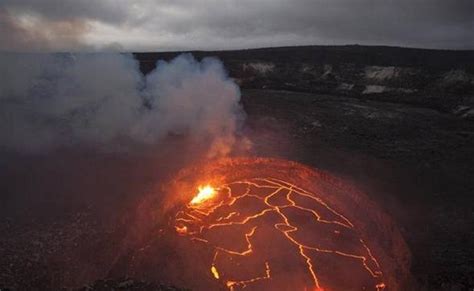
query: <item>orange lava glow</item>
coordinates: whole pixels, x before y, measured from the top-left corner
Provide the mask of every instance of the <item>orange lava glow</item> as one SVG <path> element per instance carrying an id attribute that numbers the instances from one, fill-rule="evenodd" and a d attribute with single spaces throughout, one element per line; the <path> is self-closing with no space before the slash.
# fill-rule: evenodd
<path id="1" fill-rule="evenodd" d="M 196 196 L 175 215 L 174 226 L 178 234 L 211 248 L 214 255 L 209 267 L 211 276 L 220 282 L 230 290 L 240 289 L 257 284 L 265 284 L 265 281 L 277 280 L 274 276 L 274 268 L 280 274 L 285 273 L 281 270 L 290 266 L 300 270 L 303 290 L 338 290 L 331 269 L 350 267 L 360 279 L 356 288 L 381 291 L 386 287 L 380 263 L 367 243 L 359 234 L 353 222 L 317 195 L 290 182 L 270 177 L 257 177 L 255 178 L 233 181 L 214 188 L 209 185 L 199 188 Z M 272 246 L 285 245 L 284 263 L 278 263 L 278 259 L 273 253 Z M 251 267 L 245 269 L 245 275 L 235 273 L 235 269 L 242 268 L 246 258 L 253 262 Z M 255 285 L 256 289 L 267 289 L 262 285 Z M 254 271 L 254 265 L 260 266 L 259 271 Z M 265 229 L 266 225 L 271 225 L 270 229 Z M 351 278 L 343 278 L 352 283 Z M 351 276 L 351 272 L 342 274 Z M 254 273 L 248 275 L 250 269 Z"/>

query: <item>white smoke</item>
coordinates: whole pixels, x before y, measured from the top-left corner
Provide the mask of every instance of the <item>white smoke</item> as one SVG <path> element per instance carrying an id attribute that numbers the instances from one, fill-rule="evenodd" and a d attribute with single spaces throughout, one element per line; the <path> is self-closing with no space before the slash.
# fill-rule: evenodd
<path id="1" fill-rule="evenodd" d="M 190 55 L 182 55 L 169 62 L 159 61 L 156 69 L 145 77 L 140 73 L 137 61 L 130 55 L 117 54 L 71 55 L 47 55 L 1 54 L 0 59 L 0 73 L 3 77 L 0 87 L 0 146 L 12 150 L 34 152 L 54 149 L 59 147 L 81 145 L 108 148 L 130 144 L 156 144 L 172 133 L 186 135 L 195 142 L 208 142 L 211 155 L 224 155 L 230 152 L 235 141 L 235 134 L 239 123 L 243 117 L 243 110 L 239 104 L 240 94 L 238 86 L 228 78 L 222 63 L 218 59 L 207 58 L 199 62 Z"/>

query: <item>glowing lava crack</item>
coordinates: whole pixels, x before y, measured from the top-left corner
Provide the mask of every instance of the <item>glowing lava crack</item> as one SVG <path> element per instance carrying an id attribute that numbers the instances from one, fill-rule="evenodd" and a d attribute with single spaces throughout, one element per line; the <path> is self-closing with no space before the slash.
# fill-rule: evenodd
<path id="1" fill-rule="evenodd" d="M 256 158 L 230 158 L 197 163 L 183 169 L 165 184 L 158 183 L 149 196 L 141 202 L 137 210 L 137 222 L 131 230 L 125 256 L 129 261 L 122 260 L 117 263 L 120 267 L 126 264 L 126 275 L 188 288 L 192 290 L 292 290 L 372 290 L 376 291 L 409 290 L 411 280 L 409 272 L 410 253 L 395 223 L 380 207 L 355 187 L 329 173 L 294 162 L 276 159 Z"/>
<path id="2" fill-rule="evenodd" d="M 283 286 L 277 281 L 293 278 L 295 290 L 299 287 L 303 290 L 335 290 L 336 286 L 351 286 L 355 289 L 380 290 L 385 289 L 384 277 L 379 263 L 366 243 L 358 234 L 350 220 L 327 204 L 318 196 L 291 183 L 275 178 L 266 177 L 241 180 L 213 187 L 208 185 L 199 189 L 198 194 L 175 216 L 175 229 L 180 234 L 214 249 L 214 254 L 210 268 L 211 275 L 217 280 L 221 280 L 230 290 L 252 286 L 258 289 L 266 289 L 263 281 L 273 281 L 273 286 Z M 270 229 L 264 227 L 270 223 L 274 226 Z"/>

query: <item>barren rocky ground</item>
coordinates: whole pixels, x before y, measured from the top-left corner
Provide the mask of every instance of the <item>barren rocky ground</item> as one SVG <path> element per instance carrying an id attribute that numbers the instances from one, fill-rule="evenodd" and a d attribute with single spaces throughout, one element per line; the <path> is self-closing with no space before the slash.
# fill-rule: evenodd
<path id="1" fill-rule="evenodd" d="M 464 290 L 474 285 L 473 279 L 474 239 L 472 228 L 474 220 L 473 203 L 474 183 L 472 179 L 474 147 L 474 123 L 456 116 L 429 109 L 400 104 L 362 100 L 344 97 L 263 90 L 244 91 L 244 104 L 249 115 L 247 126 L 253 137 L 258 151 L 284 157 L 324 169 L 353 182 L 362 189 L 398 222 L 412 253 L 412 273 L 423 289 L 432 290 Z"/>
<path id="2" fill-rule="evenodd" d="M 242 89 L 242 104 L 248 116 L 241 132 L 253 141 L 253 155 L 287 158 L 325 170 L 350 182 L 363 191 L 397 222 L 412 253 L 411 271 L 421 290 L 468 290 L 474 287 L 474 210 L 474 159 L 473 82 L 472 52 L 447 52 L 351 47 L 335 49 L 254 51 L 200 54 L 220 56 Z M 0 154 L 0 212 L 0 288 L 27 290 L 36 289 L 85 288 L 89 290 L 131 289 L 142 290 L 173 290 L 158 284 L 168 282 L 141 282 L 139 278 L 127 279 L 121 271 L 121 259 L 130 251 L 122 245 L 130 229 L 130 218 L 138 201 L 156 181 L 157 175 L 161 179 L 181 166 L 179 162 L 169 164 L 149 153 L 136 157 L 114 154 L 60 153 L 39 157 L 20 157 L 6 153 Z M 144 71 L 149 71 L 159 55 L 138 55 Z M 166 149 L 160 149 L 160 156 L 167 156 Z"/>

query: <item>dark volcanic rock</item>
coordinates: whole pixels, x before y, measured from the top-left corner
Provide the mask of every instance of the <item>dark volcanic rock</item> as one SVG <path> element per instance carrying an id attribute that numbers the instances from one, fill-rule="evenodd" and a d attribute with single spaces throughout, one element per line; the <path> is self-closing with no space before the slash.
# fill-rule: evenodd
<path id="1" fill-rule="evenodd" d="M 474 238 L 472 230 L 474 223 L 474 178 L 474 93 L 473 89 L 474 51 L 443 51 L 377 47 L 344 46 L 340 47 L 301 47 L 219 52 L 193 52 L 197 57 L 216 56 L 223 60 L 230 73 L 242 86 L 242 102 L 248 116 L 242 132 L 252 140 L 254 155 L 286 158 L 328 171 L 356 185 L 396 220 L 413 256 L 411 272 L 424 290 L 469 290 L 474 288 Z M 159 173 L 181 168 L 176 162 L 171 164 L 154 159 L 155 153 L 140 160 L 81 153 L 68 160 L 60 155 L 31 158 L 1 157 L 0 190 L 3 194 L 0 206 L 3 216 L 0 221 L 0 289 L 42 290 L 80 287 L 92 282 L 85 290 L 131 289 L 136 290 L 177 290 L 146 281 L 134 280 L 96 280 L 103 278 L 130 276 L 121 269 L 128 250 L 123 247 L 127 231 L 120 219 L 132 200 L 149 190 L 146 186 L 156 183 Z M 154 69 L 157 58 L 169 59 L 179 53 L 135 54 L 144 73 Z M 154 271 L 164 270 L 167 266 L 158 266 Z M 90 203 L 98 209 L 87 209 Z"/>
<path id="2" fill-rule="evenodd" d="M 122 280 L 114 279 L 99 280 L 88 286 L 78 289 L 78 291 L 101 291 L 124 290 L 147 291 L 184 291 L 187 289 L 181 289 L 169 286 L 159 284 L 155 284 L 148 282 L 143 281 L 139 281 L 127 278 Z"/>
<path id="3" fill-rule="evenodd" d="M 287 158 L 329 171 L 352 182 L 363 190 L 397 221 L 412 252 L 412 273 L 421 286 L 421 290 L 468 290 L 474 286 L 474 263 L 474 238 L 472 234 L 474 194 L 474 158 L 474 122 L 431 109 L 403 104 L 349 98 L 345 96 L 299 93 L 284 91 L 258 90 L 243 90 L 243 103 L 247 113 L 246 130 L 254 144 L 256 155 L 267 155 Z"/>
<path id="4" fill-rule="evenodd" d="M 474 51 L 458 51 L 414 49 L 392 47 L 342 46 L 311 46 L 307 47 L 291 47 L 230 51 L 204 52 L 191 52 L 197 57 L 216 56 L 223 61 L 231 76 L 245 89 L 269 89 L 343 95 L 366 99 L 405 103 L 449 111 L 459 105 L 474 105 Z M 154 69 L 157 59 L 170 59 L 179 53 L 138 53 L 134 56 L 139 60 L 142 71 L 146 73 Z"/>

